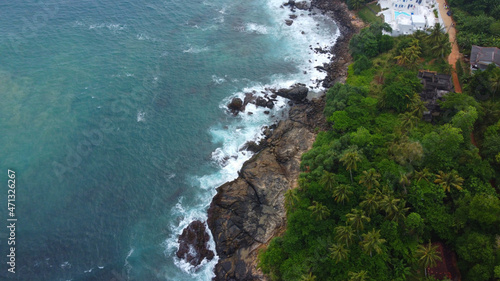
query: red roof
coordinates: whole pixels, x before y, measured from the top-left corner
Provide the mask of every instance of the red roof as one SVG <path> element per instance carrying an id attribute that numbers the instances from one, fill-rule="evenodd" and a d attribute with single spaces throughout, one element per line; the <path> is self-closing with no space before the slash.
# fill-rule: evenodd
<path id="1" fill-rule="evenodd" d="M 455 281 L 460 281 L 461 277 L 456 261 L 456 257 L 454 252 L 452 251 L 441 242 L 436 242 L 431 245 L 436 246 L 441 259 L 441 261 L 438 261 L 435 267 L 429 268 L 427 270 L 428 274 L 433 276 L 438 279 L 442 280 L 447 279 Z"/>

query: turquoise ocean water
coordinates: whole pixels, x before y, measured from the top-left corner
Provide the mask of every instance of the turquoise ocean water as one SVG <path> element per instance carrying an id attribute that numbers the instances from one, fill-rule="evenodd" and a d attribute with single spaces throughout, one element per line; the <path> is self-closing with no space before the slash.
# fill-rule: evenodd
<path id="1" fill-rule="evenodd" d="M 7 168 L 16 171 L 16 274 L 7 273 L 7 231 L 5 226 L 0 228 L 0 280 L 210 280 L 215 260 L 193 269 L 175 258 L 177 236 L 192 219 L 206 220 L 206 209 L 218 185 L 235 178 L 240 167 L 251 155 L 239 148 L 248 140 L 261 138 L 261 128 L 286 116 L 286 102 L 281 99 L 268 116 L 263 109 L 247 108 L 253 115 L 241 114 L 235 118 L 223 106 L 232 98 L 254 90 L 259 94 L 268 87 L 287 87 L 298 81 L 315 87 L 316 79 L 325 76 L 313 68 L 328 60 L 327 55 L 316 55 L 308 47 L 332 46 L 338 33 L 334 23 L 322 16 L 307 16 L 308 12 L 298 10 L 295 14 L 299 16 L 291 27 L 283 22 L 292 12 L 282 8 L 279 0 L 232 1 L 228 0 L 181 1 L 138 0 L 49 0 L 45 1 L 0 1 L 0 172 L 3 176 L 0 217 L 7 226 Z"/>

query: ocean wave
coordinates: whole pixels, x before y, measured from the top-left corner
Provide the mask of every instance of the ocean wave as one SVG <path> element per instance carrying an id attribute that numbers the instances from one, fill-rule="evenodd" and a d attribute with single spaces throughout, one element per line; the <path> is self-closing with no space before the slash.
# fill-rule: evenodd
<path id="1" fill-rule="evenodd" d="M 198 53 L 205 52 L 209 50 L 209 47 L 205 46 L 204 47 L 200 47 L 196 46 L 188 45 L 188 49 L 183 50 L 183 53 Z"/>
<path id="2" fill-rule="evenodd" d="M 67 261 L 62 263 L 61 262 L 60 267 L 63 269 L 70 269 L 72 267 L 71 263 L 70 263 Z"/>
<path id="3" fill-rule="evenodd" d="M 255 23 L 247 23 L 245 27 L 245 31 L 249 33 L 263 34 L 267 34 L 270 32 L 268 31 L 269 27 L 268 26 L 262 25 Z"/>
<path id="4" fill-rule="evenodd" d="M 136 38 L 141 41 L 143 41 L 147 40 L 148 41 L 152 39 L 148 36 L 149 35 L 142 33 L 140 33 L 136 35 Z M 154 39 L 151 41 L 155 41 Z"/>
<path id="5" fill-rule="evenodd" d="M 215 276 L 212 269 L 218 261 L 218 257 L 216 256 L 210 261 L 204 259 L 200 265 L 195 267 L 185 261 L 178 258 L 175 254 L 179 247 L 178 238 L 184 228 L 188 226 L 191 222 L 197 220 L 206 221 L 207 215 L 203 207 L 184 209 L 182 202 L 184 197 L 180 197 L 177 204 L 172 209 L 172 214 L 178 218 L 178 223 L 174 223 L 170 225 L 170 228 L 172 235 L 162 243 L 165 255 L 173 259 L 174 264 L 183 272 L 188 274 L 197 280 L 210 280 Z M 208 226 L 205 224 L 208 233 L 210 237 L 210 241 L 207 247 L 215 253 L 215 244 L 210 231 L 208 231 Z"/>
<path id="6" fill-rule="evenodd" d="M 143 111 L 139 110 L 137 114 L 137 122 L 144 122 L 146 121 L 145 117 L 146 113 Z"/>
<path id="7" fill-rule="evenodd" d="M 289 8 L 280 9 L 283 1 L 279 0 L 269 0 L 267 3 L 269 11 L 273 11 L 275 25 L 279 27 L 279 32 L 271 33 L 278 39 L 285 39 L 290 38 L 290 48 L 288 48 L 288 54 L 284 55 L 284 61 L 293 61 L 302 72 L 301 82 L 316 87 L 321 88 L 317 83 L 324 78 L 326 73 L 317 69 L 316 66 L 322 66 L 326 63 L 330 63 L 331 55 L 329 52 L 318 52 L 317 48 L 324 50 L 328 50 L 333 47 L 340 33 L 335 23 L 329 16 L 320 14 L 312 15 L 305 15 L 304 11 L 298 10 L 291 12 Z M 293 22 L 290 26 L 286 25 L 285 20 L 290 19 L 290 15 L 295 15 Z"/>
<path id="8" fill-rule="evenodd" d="M 226 82 L 226 80 L 227 76 L 223 77 L 220 77 L 216 75 L 212 75 L 212 82 L 217 85 L 219 85 L 225 82 Z"/>
<path id="9" fill-rule="evenodd" d="M 99 23 L 97 24 L 90 24 L 88 29 L 90 30 L 107 28 L 109 30 L 114 33 L 116 33 L 119 31 L 125 30 L 127 26 L 125 24 L 113 23 Z"/>

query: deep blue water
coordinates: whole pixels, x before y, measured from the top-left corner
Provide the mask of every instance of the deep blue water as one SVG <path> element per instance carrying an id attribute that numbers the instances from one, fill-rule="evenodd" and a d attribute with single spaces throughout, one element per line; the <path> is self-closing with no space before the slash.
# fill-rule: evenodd
<path id="1" fill-rule="evenodd" d="M 286 102 L 281 100 L 268 116 L 260 109 L 248 108 L 254 115 L 231 116 L 224 107 L 232 97 L 254 90 L 258 93 L 268 87 L 284 87 L 300 82 L 313 86 L 316 78 L 324 76 L 312 68 L 328 59 L 310 52 L 309 47 L 332 45 L 336 37 L 336 25 L 321 16 L 310 18 L 304 10 L 296 12 L 299 17 L 290 28 L 283 23 L 291 12 L 280 7 L 280 0 L 225 1 L 136 0 L 52 0 L 48 1 L 0 1 L 0 172 L 3 183 L 0 216 L 7 226 L 7 168 L 16 171 L 16 274 L 7 273 L 7 232 L 4 226 L 0 234 L 0 280 L 210 280 L 215 260 L 196 269 L 187 266 L 175 258 L 177 236 L 192 219 L 206 219 L 206 209 L 218 185 L 234 178 L 241 165 L 251 155 L 239 149 L 247 140 L 260 138 L 261 127 L 286 116 Z"/>

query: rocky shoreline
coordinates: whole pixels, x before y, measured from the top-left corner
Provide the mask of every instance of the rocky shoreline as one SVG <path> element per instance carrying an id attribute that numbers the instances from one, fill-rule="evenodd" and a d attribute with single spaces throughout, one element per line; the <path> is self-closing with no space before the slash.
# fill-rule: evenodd
<path id="1" fill-rule="evenodd" d="M 214 239 L 219 260 L 215 268 L 216 280 L 267 280 L 257 266 L 258 251 L 266 246 L 272 238 L 282 233 L 286 228 L 286 213 L 284 205 L 284 195 L 286 191 L 297 186 L 297 182 L 300 171 L 300 161 L 302 154 L 311 148 L 318 130 L 326 130 L 327 125 L 323 113 L 325 100 L 324 96 L 313 100 L 295 100 L 290 109 L 288 119 L 279 122 L 275 129 L 268 133 L 263 141 L 256 146 L 257 153 L 242 166 L 238 178 L 217 188 L 217 193 L 210 204 L 207 223 Z M 313 0 L 308 10 L 319 9 L 321 13 L 328 14 L 336 21 L 341 34 L 335 45 L 330 51 L 333 57 L 330 63 L 318 67 L 328 73 L 322 84 L 326 89 L 337 82 L 343 82 L 347 74 L 347 67 L 351 61 L 348 49 L 348 43 L 352 35 L 356 33 L 361 25 L 356 21 L 344 3 L 337 0 Z M 199 252 L 209 259 L 213 254 L 206 252 L 207 244 L 206 237 L 201 230 L 200 221 L 186 228 L 179 239 L 184 251 L 176 255 L 188 257 L 189 252 Z M 227 107 L 236 114 L 244 105 L 244 101 L 236 101 L 236 103 Z M 292 1 L 283 4 L 291 9 L 305 7 Z M 190 262 L 195 261 L 202 261 L 201 257 L 189 256 Z M 190 237 L 191 241 L 186 244 L 184 237 Z M 200 237 L 201 241 L 192 240 L 196 235 Z M 188 234 L 191 230 L 199 234 Z M 261 105 L 271 106 L 266 102 Z"/>

